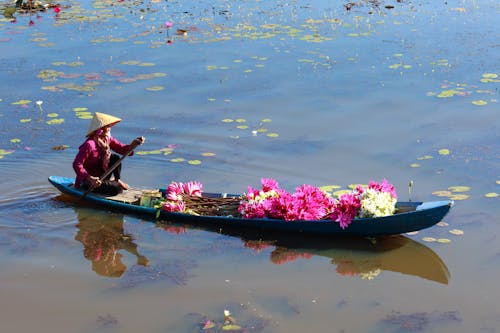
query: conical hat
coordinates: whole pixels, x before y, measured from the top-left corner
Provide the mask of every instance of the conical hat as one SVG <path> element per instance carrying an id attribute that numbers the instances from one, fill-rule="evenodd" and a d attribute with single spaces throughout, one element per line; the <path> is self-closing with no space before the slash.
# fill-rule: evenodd
<path id="1" fill-rule="evenodd" d="M 107 114 L 96 112 L 95 112 L 94 116 L 91 122 L 86 135 L 88 136 L 94 132 L 95 131 L 106 126 L 110 125 L 114 125 L 121 121 L 121 119 Z"/>

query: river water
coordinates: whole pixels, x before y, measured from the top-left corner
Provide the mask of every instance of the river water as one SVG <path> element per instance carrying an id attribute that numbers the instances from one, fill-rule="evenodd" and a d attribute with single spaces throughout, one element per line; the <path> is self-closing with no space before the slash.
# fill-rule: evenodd
<path id="1" fill-rule="evenodd" d="M 60 10 L 16 15 L 0 21 L 0 179 L 0 331 L 5 332 L 221 332 L 226 309 L 243 332 L 500 332 L 498 277 L 500 270 L 500 237 L 499 106 L 500 59 L 498 26 L 500 9 L 495 1 L 423 2 L 387 2 L 365 1 L 354 3 L 311 1 L 132 1 L 60 2 Z M 89 124 L 91 112 L 105 112 L 124 119 L 111 132 L 125 143 L 142 134 L 147 142 L 124 162 L 124 179 L 133 187 L 154 188 L 175 181 L 200 181 L 206 191 L 242 193 L 250 186 L 258 187 L 261 177 L 273 177 L 289 191 L 303 183 L 347 189 L 348 185 L 386 178 L 395 185 L 400 199 L 427 200 L 454 199 L 455 205 L 442 223 L 419 233 L 379 239 L 330 239 L 230 232 L 166 222 L 158 223 L 82 205 L 63 196 L 47 182 L 48 175 L 74 176 L 71 164 Z"/>

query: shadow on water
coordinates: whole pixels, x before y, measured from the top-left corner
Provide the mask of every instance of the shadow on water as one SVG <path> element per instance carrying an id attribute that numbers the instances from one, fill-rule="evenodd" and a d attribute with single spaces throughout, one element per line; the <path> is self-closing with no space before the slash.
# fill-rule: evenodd
<path id="1" fill-rule="evenodd" d="M 238 238 L 243 242 L 243 246 L 258 252 L 271 250 L 270 261 L 274 264 L 285 264 L 301 258 L 307 259 L 316 256 L 327 258 L 335 265 L 337 273 L 344 276 L 358 276 L 371 280 L 383 271 L 388 271 L 415 276 L 447 285 L 451 276 L 446 265 L 431 248 L 402 235 L 373 238 L 353 237 L 309 236 L 304 234 L 267 232 L 252 229 L 211 227 L 206 225 L 161 221 L 156 224 L 163 230 L 181 237 L 189 230 L 202 230 Z M 111 277 L 121 277 L 127 268 L 122 261 L 122 255 L 117 251 L 124 250 L 136 256 L 138 266 L 147 267 L 150 260 L 140 254 L 131 234 L 125 233 L 123 226 L 123 215 L 114 213 L 101 212 L 85 207 L 74 207 L 78 218 L 78 234 L 74 237 L 84 245 L 84 257 L 92 262 L 92 269 L 98 274 Z M 59 200 L 66 200 L 61 195 Z"/>

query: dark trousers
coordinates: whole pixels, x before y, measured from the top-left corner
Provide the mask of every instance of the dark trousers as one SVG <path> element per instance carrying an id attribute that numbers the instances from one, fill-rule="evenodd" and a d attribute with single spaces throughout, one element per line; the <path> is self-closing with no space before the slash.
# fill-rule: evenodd
<path id="1" fill-rule="evenodd" d="M 104 179 L 99 187 L 93 189 L 92 192 L 97 193 L 112 195 L 116 195 L 122 192 L 123 190 L 118 181 L 121 177 L 121 169 L 122 165 L 120 163 L 113 171 L 113 172 Z M 116 154 L 111 154 L 110 158 L 109 167 L 113 166 L 120 158 L 120 156 Z M 88 185 L 85 184 L 84 187 L 88 189 Z M 111 176 L 113 176 L 114 180 L 111 180 Z"/>

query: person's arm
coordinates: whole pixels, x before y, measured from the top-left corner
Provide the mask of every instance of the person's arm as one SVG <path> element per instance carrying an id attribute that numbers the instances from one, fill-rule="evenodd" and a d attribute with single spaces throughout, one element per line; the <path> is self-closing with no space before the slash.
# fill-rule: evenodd
<path id="1" fill-rule="evenodd" d="M 92 153 L 95 148 L 90 141 L 86 141 L 81 147 L 80 145 L 79 151 L 76 156 L 73 162 L 73 168 L 76 174 L 76 183 L 77 181 L 76 187 L 79 187 L 81 182 L 86 181 L 92 187 L 96 187 L 100 185 L 99 177 L 92 176 L 85 167 L 85 162 L 91 157 Z"/>
<path id="2" fill-rule="evenodd" d="M 81 146 L 80 145 L 79 151 L 76 156 L 73 162 L 73 168 L 77 176 L 77 179 L 83 180 L 88 178 L 89 174 L 86 169 L 84 165 L 92 150 L 88 141 Z"/>
<path id="3" fill-rule="evenodd" d="M 131 144 L 127 144 L 127 145 L 122 143 L 113 137 L 111 137 L 110 140 L 110 148 L 117 153 L 121 154 L 122 155 L 128 152 L 132 146 L 137 147 L 135 146 L 142 145 L 145 141 L 144 137 L 139 137 L 133 140 Z M 130 156 L 134 155 L 133 154 L 133 150 L 129 155 Z"/>

